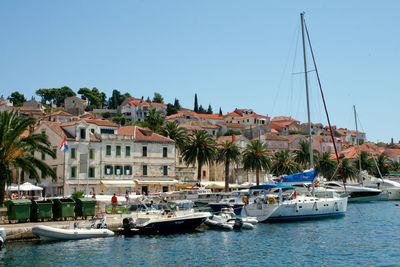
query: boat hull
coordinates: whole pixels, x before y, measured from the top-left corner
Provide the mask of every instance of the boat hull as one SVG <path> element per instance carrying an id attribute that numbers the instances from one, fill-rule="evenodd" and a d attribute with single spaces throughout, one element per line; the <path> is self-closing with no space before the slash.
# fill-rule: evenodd
<path id="1" fill-rule="evenodd" d="M 209 203 L 208 205 L 212 210 L 212 212 L 216 213 L 220 213 L 223 208 L 233 208 L 234 212 L 236 215 L 240 215 L 241 213 L 242 207 L 243 209 L 244 204 L 238 204 L 220 203 Z"/>
<path id="2" fill-rule="evenodd" d="M 37 226 L 32 226 L 32 233 L 38 236 L 42 239 L 47 240 L 68 240 L 85 239 L 89 238 L 110 237 L 115 233 L 107 229 L 63 229 L 57 228 L 41 225 Z"/>

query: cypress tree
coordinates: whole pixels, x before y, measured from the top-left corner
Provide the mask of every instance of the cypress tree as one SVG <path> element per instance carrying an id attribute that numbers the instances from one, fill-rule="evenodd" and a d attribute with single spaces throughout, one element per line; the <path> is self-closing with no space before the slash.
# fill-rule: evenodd
<path id="1" fill-rule="evenodd" d="M 209 105 L 207 110 L 207 114 L 213 114 L 212 108 L 210 104 Z"/>
<path id="2" fill-rule="evenodd" d="M 198 112 L 199 110 L 198 103 L 197 94 L 195 94 L 194 105 L 194 112 Z"/>
<path id="3" fill-rule="evenodd" d="M 221 107 L 220 107 L 219 111 L 219 115 L 223 116 L 221 115 L 223 115 Z"/>

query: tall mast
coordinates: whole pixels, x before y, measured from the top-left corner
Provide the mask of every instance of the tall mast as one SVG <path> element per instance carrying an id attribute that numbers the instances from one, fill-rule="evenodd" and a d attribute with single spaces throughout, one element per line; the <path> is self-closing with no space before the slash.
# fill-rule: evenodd
<path id="1" fill-rule="evenodd" d="M 309 139 L 309 143 L 310 163 L 310 168 L 313 169 L 314 167 L 312 144 L 312 132 L 311 127 L 310 110 L 309 99 L 308 78 L 307 64 L 306 57 L 305 37 L 304 24 L 304 13 L 300 13 L 301 19 L 302 38 L 303 48 L 304 65 L 305 83 L 306 91 L 307 109 L 308 121 Z"/>
<path id="2" fill-rule="evenodd" d="M 355 122 L 356 130 L 356 140 L 358 152 L 359 162 L 359 179 L 362 184 L 362 178 L 361 174 L 362 170 L 361 165 L 361 158 L 359 142 L 358 135 L 358 129 L 357 118 L 356 109 L 355 105 L 353 105 L 354 113 Z"/>

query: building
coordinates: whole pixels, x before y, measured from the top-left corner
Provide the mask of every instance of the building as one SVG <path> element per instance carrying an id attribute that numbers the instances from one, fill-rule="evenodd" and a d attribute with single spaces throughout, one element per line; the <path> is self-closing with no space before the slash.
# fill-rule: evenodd
<path id="1" fill-rule="evenodd" d="M 218 114 L 203 114 L 197 113 L 193 111 L 187 110 L 181 110 L 176 114 L 174 114 L 166 117 L 166 121 L 175 121 L 179 123 L 192 122 L 203 122 L 211 124 L 215 124 L 219 123 L 224 122 L 224 117 Z"/>
<path id="2" fill-rule="evenodd" d="M 78 116 L 79 116 L 85 113 L 85 110 L 87 105 L 87 101 L 75 96 L 71 96 L 64 99 L 64 111 L 73 115 Z"/>
<path id="3" fill-rule="evenodd" d="M 255 113 L 252 113 L 252 114 L 241 117 L 235 117 L 232 121 L 232 123 L 238 123 L 242 125 L 244 125 L 245 129 L 248 129 L 252 127 L 259 126 L 268 125 L 269 123 L 270 118 L 267 116 L 259 115 Z"/>
<path id="4" fill-rule="evenodd" d="M 387 149 L 383 152 L 385 156 L 386 156 L 393 161 L 398 162 L 400 163 L 400 149 Z"/>
<path id="5" fill-rule="evenodd" d="M 124 193 L 129 190 L 139 193 L 148 193 L 172 190 L 177 182 L 175 178 L 175 145 L 173 141 L 145 129 L 133 126 L 120 128 L 114 123 L 104 120 L 80 120 L 62 123 L 42 121 L 34 132 L 48 135 L 52 148 L 57 154 L 56 160 L 49 158 L 45 155 L 34 155 L 44 160 L 56 171 L 58 180 L 54 182 L 43 176 L 40 185 L 44 187 L 46 194 L 54 195 L 71 194 L 76 191 L 83 191 L 87 194 L 101 194 Z M 66 152 L 60 152 L 59 147 L 64 137 L 70 149 Z"/>
<path id="6" fill-rule="evenodd" d="M 61 110 L 59 110 L 51 113 L 45 116 L 44 116 L 42 120 L 56 122 L 68 122 L 74 120 L 74 116 L 71 114 Z"/>
<path id="7" fill-rule="evenodd" d="M 165 104 L 159 103 L 146 102 L 141 99 L 135 98 L 126 98 L 122 103 L 118 108 L 118 109 L 124 118 L 128 121 L 137 122 L 144 121 L 150 110 L 153 109 L 165 116 L 167 107 Z"/>
<path id="8" fill-rule="evenodd" d="M 274 152 L 283 151 L 287 151 L 289 148 L 289 143 L 287 139 L 281 136 L 279 136 L 275 134 L 269 133 L 264 133 L 266 134 L 262 135 L 258 138 L 258 137 L 253 140 L 259 140 L 263 143 L 267 145 L 267 149 L 270 151 Z"/>

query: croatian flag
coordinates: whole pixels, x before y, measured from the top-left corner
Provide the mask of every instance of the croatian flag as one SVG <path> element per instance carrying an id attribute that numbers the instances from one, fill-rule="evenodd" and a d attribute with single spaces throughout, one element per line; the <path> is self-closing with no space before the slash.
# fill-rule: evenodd
<path id="1" fill-rule="evenodd" d="M 66 138 L 64 138 L 61 144 L 60 149 L 62 152 L 67 152 L 69 149 L 68 144 L 67 146 Z"/>

